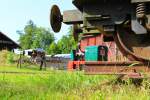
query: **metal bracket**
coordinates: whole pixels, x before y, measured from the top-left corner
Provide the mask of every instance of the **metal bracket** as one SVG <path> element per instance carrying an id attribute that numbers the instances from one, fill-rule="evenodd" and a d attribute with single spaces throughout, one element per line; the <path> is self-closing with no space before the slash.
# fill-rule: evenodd
<path id="1" fill-rule="evenodd" d="M 147 31 L 144 26 L 143 26 L 136 20 L 132 20 L 132 31 L 133 31 L 137 34 L 147 34 Z"/>
<path id="2" fill-rule="evenodd" d="M 150 0 L 131 0 L 131 3 L 135 3 L 144 2 L 150 2 Z"/>
<path id="3" fill-rule="evenodd" d="M 106 20 L 112 18 L 108 15 L 89 15 L 84 17 L 87 19 L 85 20 L 89 21 L 93 21 Z"/>

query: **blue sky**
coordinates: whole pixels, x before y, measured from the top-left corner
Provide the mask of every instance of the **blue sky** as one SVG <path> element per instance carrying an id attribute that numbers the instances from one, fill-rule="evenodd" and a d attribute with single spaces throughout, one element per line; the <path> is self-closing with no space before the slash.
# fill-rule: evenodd
<path id="1" fill-rule="evenodd" d="M 34 22 L 37 26 L 41 26 L 46 28 L 50 28 L 49 19 L 49 17 L 50 9 L 53 4 L 57 4 L 60 7 L 61 11 L 73 9 L 75 8 L 72 4 L 72 0 L 0 0 L 0 31 L 4 33 L 8 36 L 15 41 L 16 41 L 19 39 L 19 35 L 15 32 L 18 30 L 23 30 L 24 28 L 24 27 L 30 19 L 34 21 Z M 57 40 L 61 38 L 62 35 L 67 33 L 68 26 L 67 26 L 63 24 L 62 29 L 60 33 L 55 34 L 55 36 Z"/>

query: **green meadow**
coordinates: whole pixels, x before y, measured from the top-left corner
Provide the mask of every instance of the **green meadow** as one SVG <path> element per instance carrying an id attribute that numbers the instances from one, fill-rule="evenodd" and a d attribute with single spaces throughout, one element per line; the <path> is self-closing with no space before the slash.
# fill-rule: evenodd
<path id="1" fill-rule="evenodd" d="M 124 83 L 125 84 L 116 82 L 116 76 L 102 75 L 96 75 L 92 76 L 84 74 L 84 71 L 72 71 L 72 72 L 61 70 L 54 70 L 50 68 L 47 68 L 47 70 L 39 71 L 39 66 L 27 64 L 23 64 L 22 68 L 17 68 L 16 66 L 17 64 L 13 60 L 18 58 L 13 55 L 14 54 L 5 51 L 0 53 L 1 60 L 0 69 L 0 100 L 150 100 L 150 83 L 149 79 L 144 79 L 142 85 L 140 86 L 136 86 L 129 81 L 129 80 Z"/>
<path id="2" fill-rule="evenodd" d="M 18 69 L 14 66 L 15 67 L 10 67 L 6 66 L 8 67 L 0 67 L 0 71 L 4 73 L 0 73 L 0 99 L 3 100 L 148 100 L 150 99 L 149 94 L 150 96 L 149 82 L 146 80 L 144 81 L 142 86 L 137 87 L 130 83 L 124 84 L 115 83 L 115 76 L 94 76 L 84 75 L 84 72 L 75 72 L 59 71 L 48 69 L 46 70 L 48 71 L 39 71 L 37 66 L 29 66 L 33 68 L 26 68 Z M 10 73 L 13 72 L 15 73 Z"/>

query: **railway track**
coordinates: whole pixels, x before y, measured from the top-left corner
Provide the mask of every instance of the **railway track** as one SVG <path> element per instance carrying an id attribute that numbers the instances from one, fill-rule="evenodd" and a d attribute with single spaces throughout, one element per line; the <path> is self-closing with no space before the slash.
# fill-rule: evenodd
<path id="1" fill-rule="evenodd" d="M 11 71 L 0 71 L 0 74 L 32 74 L 30 75 L 34 74 L 32 75 L 42 74 L 46 74 L 44 75 L 52 74 L 47 72 L 42 73 L 38 72 L 23 72 Z"/>

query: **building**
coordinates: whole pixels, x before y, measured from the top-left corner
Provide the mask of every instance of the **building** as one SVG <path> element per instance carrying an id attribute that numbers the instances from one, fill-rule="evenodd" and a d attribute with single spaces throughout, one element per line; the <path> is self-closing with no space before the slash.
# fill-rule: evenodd
<path id="1" fill-rule="evenodd" d="M 18 44 L 11 39 L 3 33 L 1 31 L 0 33 L 0 50 L 6 49 L 10 51 L 17 48 L 21 48 Z"/>

